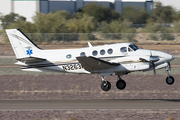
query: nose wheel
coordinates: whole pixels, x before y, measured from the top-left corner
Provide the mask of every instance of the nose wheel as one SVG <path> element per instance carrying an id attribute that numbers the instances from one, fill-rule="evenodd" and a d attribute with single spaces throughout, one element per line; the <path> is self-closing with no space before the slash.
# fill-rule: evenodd
<path id="1" fill-rule="evenodd" d="M 175 81 L 173 77 L 172 76 L 168 76 L 166 79 L 166 83 L 169 85 L 172 85 L 174 82 Z"/>
<path id="2" fill-rule="evenodd" d="M 171 76 L 170 77 L 171 71 L 170 73 L 171 66 L 170 68 L 170 63 L 168 63 L 168 66 L 164 69 L 167 71 L 168 75 L 167 79 L 166 77 L 166 82 L 168 85 L 172 85 L 174 83 L 175 79 Z"/>

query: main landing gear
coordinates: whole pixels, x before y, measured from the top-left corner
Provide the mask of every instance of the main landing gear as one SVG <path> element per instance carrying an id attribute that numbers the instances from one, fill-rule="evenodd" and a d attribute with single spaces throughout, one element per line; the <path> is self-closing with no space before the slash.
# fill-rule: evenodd
<path id="1" fill-rule="evenodd" d="M 105 80 L 104 77 L 101 76 L 102 81 L 101 85 L 101 89 L 104 91 L 109 91 L 111 87 L 111 83 L 110 82 Z M 119 79 L 116 83 L 116 87 L 120 90 L 121 90 L 125 89 L 126 85 L 126 82 L 120 78 L 120 77 L 118 74 Z"/>
<path id="2" fill-rule="evenodd" d="M 171 74 L 170 70 L 170 67 L 168 65 L 165 69 L 167 72 L 168 73 L 168 77 L 166 78 L 166 82 L 168 85 L 172 85 L 174 82 L 175 81 L 173 77 L 169 75 Z"/>
<path id="3" fill-rule="evenodd" d="M 104 77 L 101 76 L 102 79 L 101 88 L 103 91 L 109 91 L 111 87 L 111 83 L 108 81 L 104 80 Z"/>
<path id="4" fill-rule="evenodd" d="M 126 85 L 126 82 L 122 79 L 121 78 L 118 74 L 119 79 L 116 83 L 116 87 L 121 90 L 125 89 Z"/>

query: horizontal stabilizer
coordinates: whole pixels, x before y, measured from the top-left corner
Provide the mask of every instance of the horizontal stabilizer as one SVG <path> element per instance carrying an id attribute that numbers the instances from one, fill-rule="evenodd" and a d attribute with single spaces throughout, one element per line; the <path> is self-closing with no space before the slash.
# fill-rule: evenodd
<path id="1" fill-rule="evenodd" d="M 87 57 L 83 56 L 84 57 L 76 57 L 77 59 L 81 64 L 84 68 L 84 69 L 88 71 L 95 70 L 99 70 L 106 69 L 120 65 L 119 63 L 111 63 L 94 57 L 89 56 L 91 57 Z"/>
<path id="2" fill-rule="evenodd" d="M 26 63 L 34 63 L 46 61 L 46 59 L 34 57 L 29 57 L 25 58 L 21 58 L 16 60 Z"/>

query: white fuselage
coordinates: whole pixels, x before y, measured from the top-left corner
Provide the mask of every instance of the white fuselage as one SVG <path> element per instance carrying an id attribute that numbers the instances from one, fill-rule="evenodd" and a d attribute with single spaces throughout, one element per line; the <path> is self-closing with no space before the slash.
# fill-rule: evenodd
<path id="1" fill-rule="evenodd" d="M 115 44 L 99 46 L 82 48 L 78 49 L 48 50 L 41 50 L 42 53 L 38 54 L 37 58 L 38 57 L 46 59 L 47 61 L 30 64 L 21 63 L 21 62 L 15 63 L 22 66 L 22 70 L 27 71 L 40 71 L 45 72 L 43 71 L 52 72 L 63 72 L 83 74 L 96 73 L 103 75 L 120 74 L 124 74 L 135 71 L 144 71 L 153 70 L 150 66 L 149 62 L 143 62 L 138 58 L 142 58 L 148 60 L 151 55 L 156 56 L 160 59 L 155 63 L 155 69 L 158 69 L 166 67 L 168 62 L 174 59 L 173 56 L 166 53 L 161 52 L 157 51 L 140 49 L 134 50 L 130 47 L 131 43 L 121 43 L 119 44 Z M 121 63 L 119 64 L 121 65 L 110 68 L 101 70 L 94 70 L 90 72 L 84 69 L 82 65 L 80 64 L 76 58 L 76 57 L 83 56 L 91 56 L 113 63 Z M 33 57 L 36 57 L 36 53 L 33 53 Z M 124 48 L 127 50 L 123 51 L 123 49 Z"/>
<path id="2" fill-rule="evenodd" d="M 144 71 L 153 70 L 156 76 L 156 69 L 166 68 L 167 74 L 168 72 L 168 76 L 166 79 L 166 83 L 171 86 L 174 82 L 174 77 L 170 76 L 170 72 L 171 68 L 170 61 L 174 59 L 172 55 L 165 53 L 157 51 L 151 50 L 144 50 L 139 48 L 133 44 L 129 43 L 123 43 L 107 45 L 93 47 L 90 43 L 88 43 L 89 47 L 77 49 L 68 49 L 46 50 L 42 50 L 35 44 L 19 29 L 6 29 L 6 32 L 11 44 L 15 54 L 16 58 L 18 61 L 16 64 L 21 66 L 21 69 L 25 71 L 53 72 L 69 73 L 86 74 L 99 74 L 102 80 L 101 87 L 102 91 L 106 91 L 110 90 L 111 86 L 110 82 L 104 79 L 104 76 L 114 75 L 113 74 L 117 75 L 119 79 L 116 83 L 116 87 L 120 90 L 126 89 L 126 82 L 119 76 L 133 72 L 138 71 Z"/>

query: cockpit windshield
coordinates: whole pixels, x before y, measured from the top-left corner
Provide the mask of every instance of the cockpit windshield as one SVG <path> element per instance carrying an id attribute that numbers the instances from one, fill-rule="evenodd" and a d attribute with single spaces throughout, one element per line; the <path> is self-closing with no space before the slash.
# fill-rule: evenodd
<path id="1" fill-rule="evenodd" d="M 133 44 L 129 45 L 129 47 L 135 51 L 139 49 L 138 47 Z"/>

